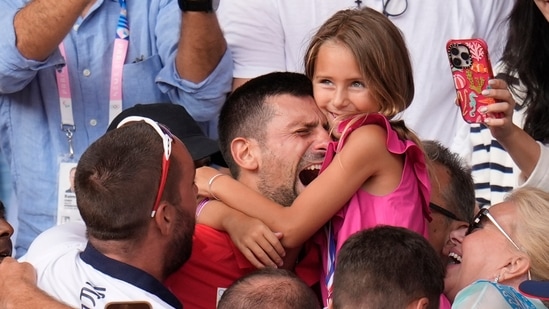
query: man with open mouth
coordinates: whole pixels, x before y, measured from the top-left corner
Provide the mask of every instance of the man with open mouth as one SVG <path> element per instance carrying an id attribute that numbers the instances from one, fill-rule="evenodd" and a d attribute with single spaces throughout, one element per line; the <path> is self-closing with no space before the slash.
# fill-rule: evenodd
<path id="1" fill-rule="evenodd" d="M 215 177 L 233 177 L 243 184 L 283 206 L 290 206 L 299 193 L 317 176 L 330 138 L 326 130 L 327 122 L 314 102 L 311 83 L 304 74 L 276 72 L 253 79 L 232 93 L 221 110 L 219 121 L 219 134 L 220 148 L 231 172 L 231 176 L 219 174 Z M 166 281 L 168 286 L 187 308 L 215 308 L 220 295 L 237 279 L 261 267 L 264 260 L 247 250 L 241 251 L 237 242 L 233 243 L 232 229 L 224 224 L 230 224 L 244 231 L 248 221 L 238 213 L 227 213 L 219 201 L 206 200 L 197 206 L 197 223 L 193 240 L 193 251 L 188 263 Z M 286 250 L 284 261 L 271 262 L 267 266 L 288 268 L 294 272 L 311 287 L 319 280 L 318 252 L 306 244 L 303 249 L 299 247 Z M 216 228 L 229 230 L 229 234 L 209 226 L 203 220 L 211 215 L 221 216 L 227 222 Z"/>

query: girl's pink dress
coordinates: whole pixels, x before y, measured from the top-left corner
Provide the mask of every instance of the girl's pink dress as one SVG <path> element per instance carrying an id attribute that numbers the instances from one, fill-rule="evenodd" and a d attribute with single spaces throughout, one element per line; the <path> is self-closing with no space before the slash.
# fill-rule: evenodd
<path id="1" fill-rule="evenodd" d="M 404 227 L 412 230 L 428 238 L 428 223 L 430 211 L 428 205 L 430 197 L 430 183 L 423 153 L 415 143 L 409 140 L 401 140 L 391 126 L 386 117 L 376 113 L 361 117 L 347 129 L 338 141 L 330 143 L 321 170 L 322 171 L 329 165 L 338 151 L 345 145 L 346 139 L 356 128 L 369 124 L 379 125 L 387 131 L 386 147 L 392 153 L 405 155 L 403 172 L 400 184 L 392 193 L 382 196 L 373 195 L 359 189 L 342 208 L 338 211 L 329 224 L 331 232 L 321 231 L 322 236 L 317 237 L 320 241 L 323 267 L 321 281 L 323 297 L 325 303 L 327 298 L 327 281 L 332 277 L 326 275 L 333 270 L 333 264 L 329 261 L 334 258 L 346 239 L 356 232 L 379 225 L 387 225 Z M 341 131 L 350 120 L 345 120 L 338 126 Z"/>

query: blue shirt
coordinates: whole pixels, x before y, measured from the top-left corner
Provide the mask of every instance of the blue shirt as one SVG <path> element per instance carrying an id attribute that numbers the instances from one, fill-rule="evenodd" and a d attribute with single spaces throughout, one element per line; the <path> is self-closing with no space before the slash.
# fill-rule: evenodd
<path id="1" fill-rule="evenodd" d="M 57 50 L 44 61 L 28 60 L 20 54 L 15 45 L 16 41 L 13 20 L 17 11 L 26 4 L 26 0 L 0 1 L 0 57 L 0 146 L 9 163 L 16 196 L 15 203 L 18 208 L 19 229 L 16 241 L 17 256 L 24 254 L 30 243 L 38 234 L 56 223 L 59 158 L 68 152 L 67 138 L 61 128 L 61 119 L 55 69 L 65 64 L 65 60 Z M 232 77 L 232 59 L 228 50 L 216 68 L 207 79 L 198 84 L 182 80 L 175 69 L 175 59 L 180 32 L 181 13 L 175 0 L 132 0 L 127 3 L 130 34 L 129 46 L 123 73 L 123 109 L 141 103 L 172 102 L 183 105 L 205 130 L 212 129 L 210 136 L 214 136 L 218 113 L 231 87 Z M 115 32 L 120 10 L 118 1 L 98 0 L 85 18 L 79 18 L 70 32 L 64 40 L 72 95 L 74 120 L 76 128 L 73 139 L 75 159 L 79 158 L 88 145 L 105 133 L 108 125 L 108 115 L 111 66 Z"/>
<path id="2" fill-rule="evenodd" d="M 462 289 L 456 296 L 452 305 L 451 309 L 481 309 L 485 308 L 490 309 L 494 308 L 501 309 L 514 309 L 518 308 L 525 309 L 548 309 L 539 299 L 534 299 L 528 298 L 512 287 L 507 285 L 500 284 L 485 280 L 479 280 Z"/>

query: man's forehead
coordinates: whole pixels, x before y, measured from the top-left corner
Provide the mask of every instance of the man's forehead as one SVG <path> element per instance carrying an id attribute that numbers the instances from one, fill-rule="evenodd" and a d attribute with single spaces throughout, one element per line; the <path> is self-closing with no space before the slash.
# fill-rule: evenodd
<path id="1" fill-rule="evenodd" d="M 271 103 L 274 111 L 274 117 L 281 117 L 290 121 L 293 119 L 303 119 L 306 121 L 321 121 L 324 117 L 323 115 L 316 105 L 315 100 L 311 97 L 299 97 L 288 95 L 282 95 L 274 98 Z"/>
<path id="2" fill-rule="evenodd" d="M 278 94 L 280 95 L 275 95 L 268 98 L 269 103 L 276 108 L 283 109 L 290 107 L 316 108 L 316 106 L 313 96 L 298 96 L 290 94 Z"/>

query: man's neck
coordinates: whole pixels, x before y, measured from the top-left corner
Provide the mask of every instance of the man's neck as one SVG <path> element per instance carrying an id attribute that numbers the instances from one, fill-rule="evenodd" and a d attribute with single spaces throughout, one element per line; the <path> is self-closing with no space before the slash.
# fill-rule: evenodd
<path id="1" fill-rule="evenodd" d="M 161 268 L 163 264 L 157 262 L 162 260 L 160 256 L 154 257 L 153 258 L 154 252 L 159 252 L 160 249 L 156 248 L 144 248 L 138 244 L 133 242 L 110 240 L 106 241 L 94 239 L 90 237 L 89 240 L 96 250 L 102 254 L 112 259 L 132 266 L 150 274 L 152 276 L 161 282 L 165 280 Z M 143 252 L 148 252 L 151 254 L 143 254 Z"/>

